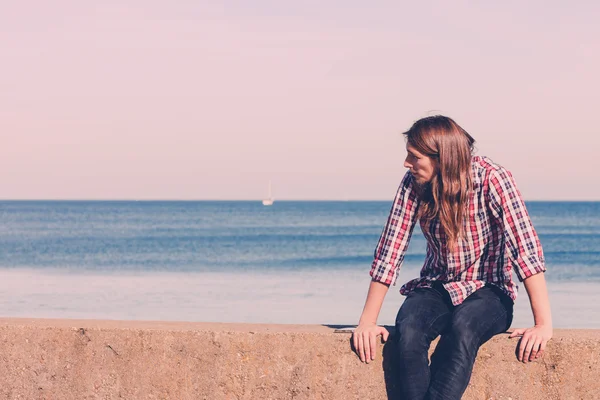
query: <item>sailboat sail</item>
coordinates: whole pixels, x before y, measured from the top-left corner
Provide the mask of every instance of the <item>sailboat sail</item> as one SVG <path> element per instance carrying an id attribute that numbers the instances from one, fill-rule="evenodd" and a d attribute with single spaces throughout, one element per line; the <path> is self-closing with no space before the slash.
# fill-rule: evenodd
<path id="1" fill-rule="evenodd" d="M 273 204 L 274 200 L 272 196 L 272 188 L 271 181 L 269 181 L 268 193 L 268 197 L 267 198 L 262 200 L 262 204 L 266 206 L 270 206 Z"/>

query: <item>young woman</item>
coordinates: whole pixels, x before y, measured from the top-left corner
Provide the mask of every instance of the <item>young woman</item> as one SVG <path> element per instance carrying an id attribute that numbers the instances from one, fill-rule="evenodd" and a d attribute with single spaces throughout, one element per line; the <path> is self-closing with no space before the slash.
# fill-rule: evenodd
<path id="1" fill-rule="evenodd" d="M 517 288 L 512 278 L 513 271 L 524 284 L 530 299 L 535 323 L 533 328 L 515 330 L 510 337 L 522 336 L 518 351 L 518 360 L 527 362 L 542 356 L 547 342 L 552 337 L 552 323 L 544 275 L 545 268 L 542 248 L 519 192 L 510 172 L 485 157 L 472 156 L 474 139 L 453 120 L 442 115 L 419 119 L 406 133 L 408 155 L 403 166 L 409 169 L 401 182 L 388 219 L 377 245 L 370 274 L 372 278 L 363 312 L 353 335 L 354 346 L 361 360 L 367 363 L 375 358 L 377 335 L 387 341 L 388 331 L 375 324 L 389 284 L 394 283 L 403 260 L 415 223 L 419 222 L 427 242 L 426 258 L 419 277 L 403 285 L 399 292 L 407 296 L 398 313 L 396 323 L 400 386 L 406 399 L 460 399 L 467 387 L 479 347 L 493 336 L 510 328 Z M 429 363 L 428 352 L 431 341 L 441 334 L 440 340 Z"/>

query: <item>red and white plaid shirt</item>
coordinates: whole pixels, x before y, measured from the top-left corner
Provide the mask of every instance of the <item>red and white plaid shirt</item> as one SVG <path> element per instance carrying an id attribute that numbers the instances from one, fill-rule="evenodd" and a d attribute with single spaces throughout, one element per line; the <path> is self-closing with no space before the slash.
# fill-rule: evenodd
<path id="1" fill-rule="evenodd" d="M 449 252 L 446 245 L 447 238 L 438 219 L 427 222 L 421 219 L 420 224 L 427 241 L 427 254 L 419 277 L 404 284 L 399 292 L 405 296 L 418 287 L 431 287 L 434 281 L 441 281 L 448 292 L 454 305 L 459 305 L 471 294 L 488 283 L 497 285 L 515 301 L 517 294 L 517 287 L 512 278 L 513 268 L 520 281 L 534 274 L 545 271 L 543 251 L 538 237 L 531 222 L 524 203 L 510 172 L 485 157 L 473 156 L 471 166 L 473 188 L 469 200 L 469 211 L 463 237 L 458 243 L 454 252 Z M 370 274 L 373 280 L 387 284 L 394 284 L 408 246 L 417 218 L 419 200 L 414 189 L 415 181 L 413 175 L 407 172 L 400 185 L 389 216 L 376 248 Z"/>

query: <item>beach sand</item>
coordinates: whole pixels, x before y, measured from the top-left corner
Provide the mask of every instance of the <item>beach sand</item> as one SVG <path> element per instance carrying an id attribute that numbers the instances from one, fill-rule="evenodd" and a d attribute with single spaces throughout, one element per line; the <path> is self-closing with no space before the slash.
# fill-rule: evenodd
<path id="1" fill-rule="evenodd" d="M 350 325 L 356 324 L 362 310 L 369 282 L 368 273 L 352 271 L 302 271 L 280 274 L 265 272 L 216 273 L 118 273 L 76 272 L 66 270 L 4 269 L 0 271 L 0 317 L 69 318 L 116 320 L 188 321 L 288 324 L 327 324 Z M 548 282 L 555 328 L 600 328 L 600 295 L 597 282 Z M 379 324 L 393 325 L 397 311 L 405 297 L 398 293 L 399 285 L 390 288 L 380 314 Z M 527 293 L 521 288 L 515 307 L 514 327 L 525 327 L 533 324 Z M 410 270 L 405 273 L 398 282 L 410 279 Z"/>

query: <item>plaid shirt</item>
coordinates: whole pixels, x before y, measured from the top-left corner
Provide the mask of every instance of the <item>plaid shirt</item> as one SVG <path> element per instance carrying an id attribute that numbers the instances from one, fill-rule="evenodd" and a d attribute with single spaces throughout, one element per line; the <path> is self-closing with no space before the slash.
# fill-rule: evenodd
<path id="1" fill-rule="evenodd" d="M 512 278 L 513 268 L 520 282 L 531 275 L 546 271 L 542 248 L 523 201 L 510 172 L 485 157 L 476 156 L 472 158 L 471 168 L 473 188 L 470 194 L 468 218 L 463 237 L 458 243 L 454 252 L 449 252 L 446 246 L 447 238 L 438 219 L 428 221 L 420 220 L 420 225 L 427 242 L 427 253 L 420 277 L 405 283 L 399 291 L 405 296 L 418 287 L 431 287 L 433 281 L 441 281 L 448 292 L 454 305 L 459 305 L 470 295 L 487 283 L 494 284 L 515 300 L 517 295 L 517 287 Z M 370 274 L 373 280 L 388 284 L 394 284 L 408 246 L 417 218 L 419 200 L 412 186 L 416 184 L 411 173 L 407 172 L 400 185 L 389 216 L 376 248 Z"/>

